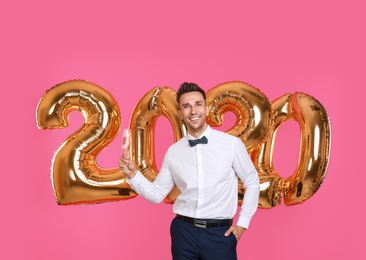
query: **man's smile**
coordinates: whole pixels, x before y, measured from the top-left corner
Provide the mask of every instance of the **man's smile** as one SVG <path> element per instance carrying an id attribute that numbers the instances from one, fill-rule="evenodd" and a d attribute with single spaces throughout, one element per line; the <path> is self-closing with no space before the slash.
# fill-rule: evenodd
<path id="1" fill-rule="evenodd" d="M 198 120 L 202 117 L 198 116 L 193 116 L 195 117 L 190 117 L 189 120 L 193 122 L 195 122 L 200 121 Z"/>

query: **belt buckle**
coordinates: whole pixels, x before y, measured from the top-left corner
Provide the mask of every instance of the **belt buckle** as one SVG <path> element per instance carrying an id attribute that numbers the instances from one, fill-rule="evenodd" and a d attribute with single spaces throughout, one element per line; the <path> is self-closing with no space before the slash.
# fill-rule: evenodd
<path id="1" fill-rule="evenodd" d="M 195 226 L 199 228 L 206 228 L 207 221 L 201 220 L 199 220 L 195 219 L 194 222 L 194 226 Z"/>

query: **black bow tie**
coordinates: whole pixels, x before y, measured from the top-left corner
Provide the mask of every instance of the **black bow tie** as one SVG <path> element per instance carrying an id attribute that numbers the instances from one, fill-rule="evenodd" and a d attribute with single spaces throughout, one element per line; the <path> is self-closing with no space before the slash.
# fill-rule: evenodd
<path id="1" fill-rule="evenodd" d="M 199 139 L 189 140 L 188 141 L 191 147 L 192 147 L 198 144 L 207 144 L 208 142 L 207 138 L 204 135 L 203 137 Z"/>

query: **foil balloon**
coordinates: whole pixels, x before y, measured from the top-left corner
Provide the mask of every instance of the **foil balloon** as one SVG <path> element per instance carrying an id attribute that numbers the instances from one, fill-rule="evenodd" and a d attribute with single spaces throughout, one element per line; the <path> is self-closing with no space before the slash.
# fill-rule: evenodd
<path id="1" fill-rule="evenodd" d="M 251 156 L 252 160 L 258 171 L 260 182 L 260 188 L 259 207 L 268 209 L 281 203 L 283 190 L 284 180 L 277 171 L 276 172 L 273 166 L 273 148 L 275 144 L 275 137 L 280 125 L 286 121 L 291 119 L 291 113 L 288 113 L 289 102 L 291 101 L 291 95 L 284 95 L 271 104 L 274 112 L 274 126 L 268 139 L 263 144 L 252 151 Z"/>
<path id="2" fill-rule="evenodd" d="M 284 193 L 284 202 L 286 206 L 294 205 L 302 203 L 308 199 L 318 190 L 324 179 L 329 161 L 330 149 L 330 125 L 329 118 L 326 111 L 319 101 L 307 94 L 297 92 L 293 94 L 287 94 L 275 100 L 272 105 L 275 115 L 275 122 L 273 131 L 268 140 L 264 143 L 252 153 L 252 159 L 257 168 L 261 183 L 261 190 L 259 202 L 259 207 L 266 208 L 270 208 L 279 204 Z M 285 179 L 276 171 L 273 165 L 273 149 L 275 142 L 276 134 L 281 125 L 288 120 L 294 120 L 300 125 L 300 136 L 301 138 L 298 163 L 293 175 Z"/>
<path id="3" fill-rule="evenodd" d="M 153 181 L 158 173 L 155 158 L 154 148 L 155 148 L 154 136 L 157 119 L 161 116 L 165 116 L 171 124 L 174 132 L 174 142 L 186 135 L 186 128 L 184 124 L 179 118 L 178 109 L 176 102 L 176 93 L 173 89 L 166 87 L 155 87 L 144 96 L 136 106 L 132 114 L 130 124 L 132 136 L 132 159 L 135 163 L 138 169 L 148 180 Z M 175 186 L 164 201 L 167 203 L 173 203 L 175 199 L 180 193 L 179 189 Z"/>
<path id="4" fill-rule="evenodd" d="M 301 139 L 299 157 L 299 162 L 294 174 L 285 180 L 284 187 L 284 202 L 286 206 L 302 203 L 308 199 L 317 191 L 324 180 L 329 162 L 331 133 L 329 117 L 325 109 L 318 100 L 311 96 L 304 93 L 296 92 L 291 96 L 291 113 L 295 121 L 299 122 L 301 133 Z"/>
<path id="5" fill-rule="evenodd" d="M 225 132 L 238 137 L 244 142 L 248 151 L 249 152 L 264 142 L 270 133 L 273 122 L 273 116 L 270 102 L 262 92 L 256 88 L 243 82 L 238 81 L 234 81 L 221 84 L 211 89 L 207 93 L 207 102 L 210 110 L 207 119 L 208 124 L 215 127 L 222 125 L 224 113 L 229 111 L 234 113 L 237 119 L 234 126 Z"/>
<path id="6" fill-rule="evenodd" d="M 273 113 L 270 102 L 267 98 L 261 91 L 250 85 L 239 81 L 232 81 L 217 86 L 208 91 L 207 96 L 207 100 L 210 110 L 207 119 L 208 124 L 215 127 L 222 125 L 224 114 L 229 111 L 234 113 L 236 116 L 236 120 L 235 125 L 225 132 L 240 138 L 246 146 L 249 153 L 258 148 L 268 137 L 271 132 L 273 125 Z M 245 189 L 241 180 L 239 180 L 238 195 L 238 204 L 242 205 Z"/>
<path id="7" fill-rule="evenodd" d="M 78 80 L 72 80 L 57 85 L 50 89 L 46 93 L 41 99 L 37 107 L 37 124 L 40 129 L 56 129 L 68 127 L 68 116 L 71 111 L 80 111 L 84 117 L 84 123 L 80 129 L 65 139 L 63 143 L 55 154 L 53 160 L 51 176 L 55 195 L 58 204 L 62 205 L 79 204 L 90 204 L 128 199 L 137 195 L 130 187 L 125 180 L 125 176 L 118 168 L 106 169 L 99 166 L 96 161 L 98 155 L 118 134 L 120 127 L 121 119 L 119 109 L 116 105 L 117 103 L 113 98 L 110 93 L 98 86 L 86 81 Z"/>

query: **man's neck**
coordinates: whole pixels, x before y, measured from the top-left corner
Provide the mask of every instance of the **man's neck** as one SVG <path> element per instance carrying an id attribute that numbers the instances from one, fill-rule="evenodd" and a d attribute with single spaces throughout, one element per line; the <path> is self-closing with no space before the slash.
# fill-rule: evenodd
<path id="1" fill-rule="evenodd" d="M 188 129 L 189 134 L 193 137 L 195 138 L 199 138 L 202 134 L 203 133 L 205 132 L 208 126 L 206 123 L 202 128 L 203 129 L 197 130 L 193 130 L 195 131 L 189 130 Z"/>

